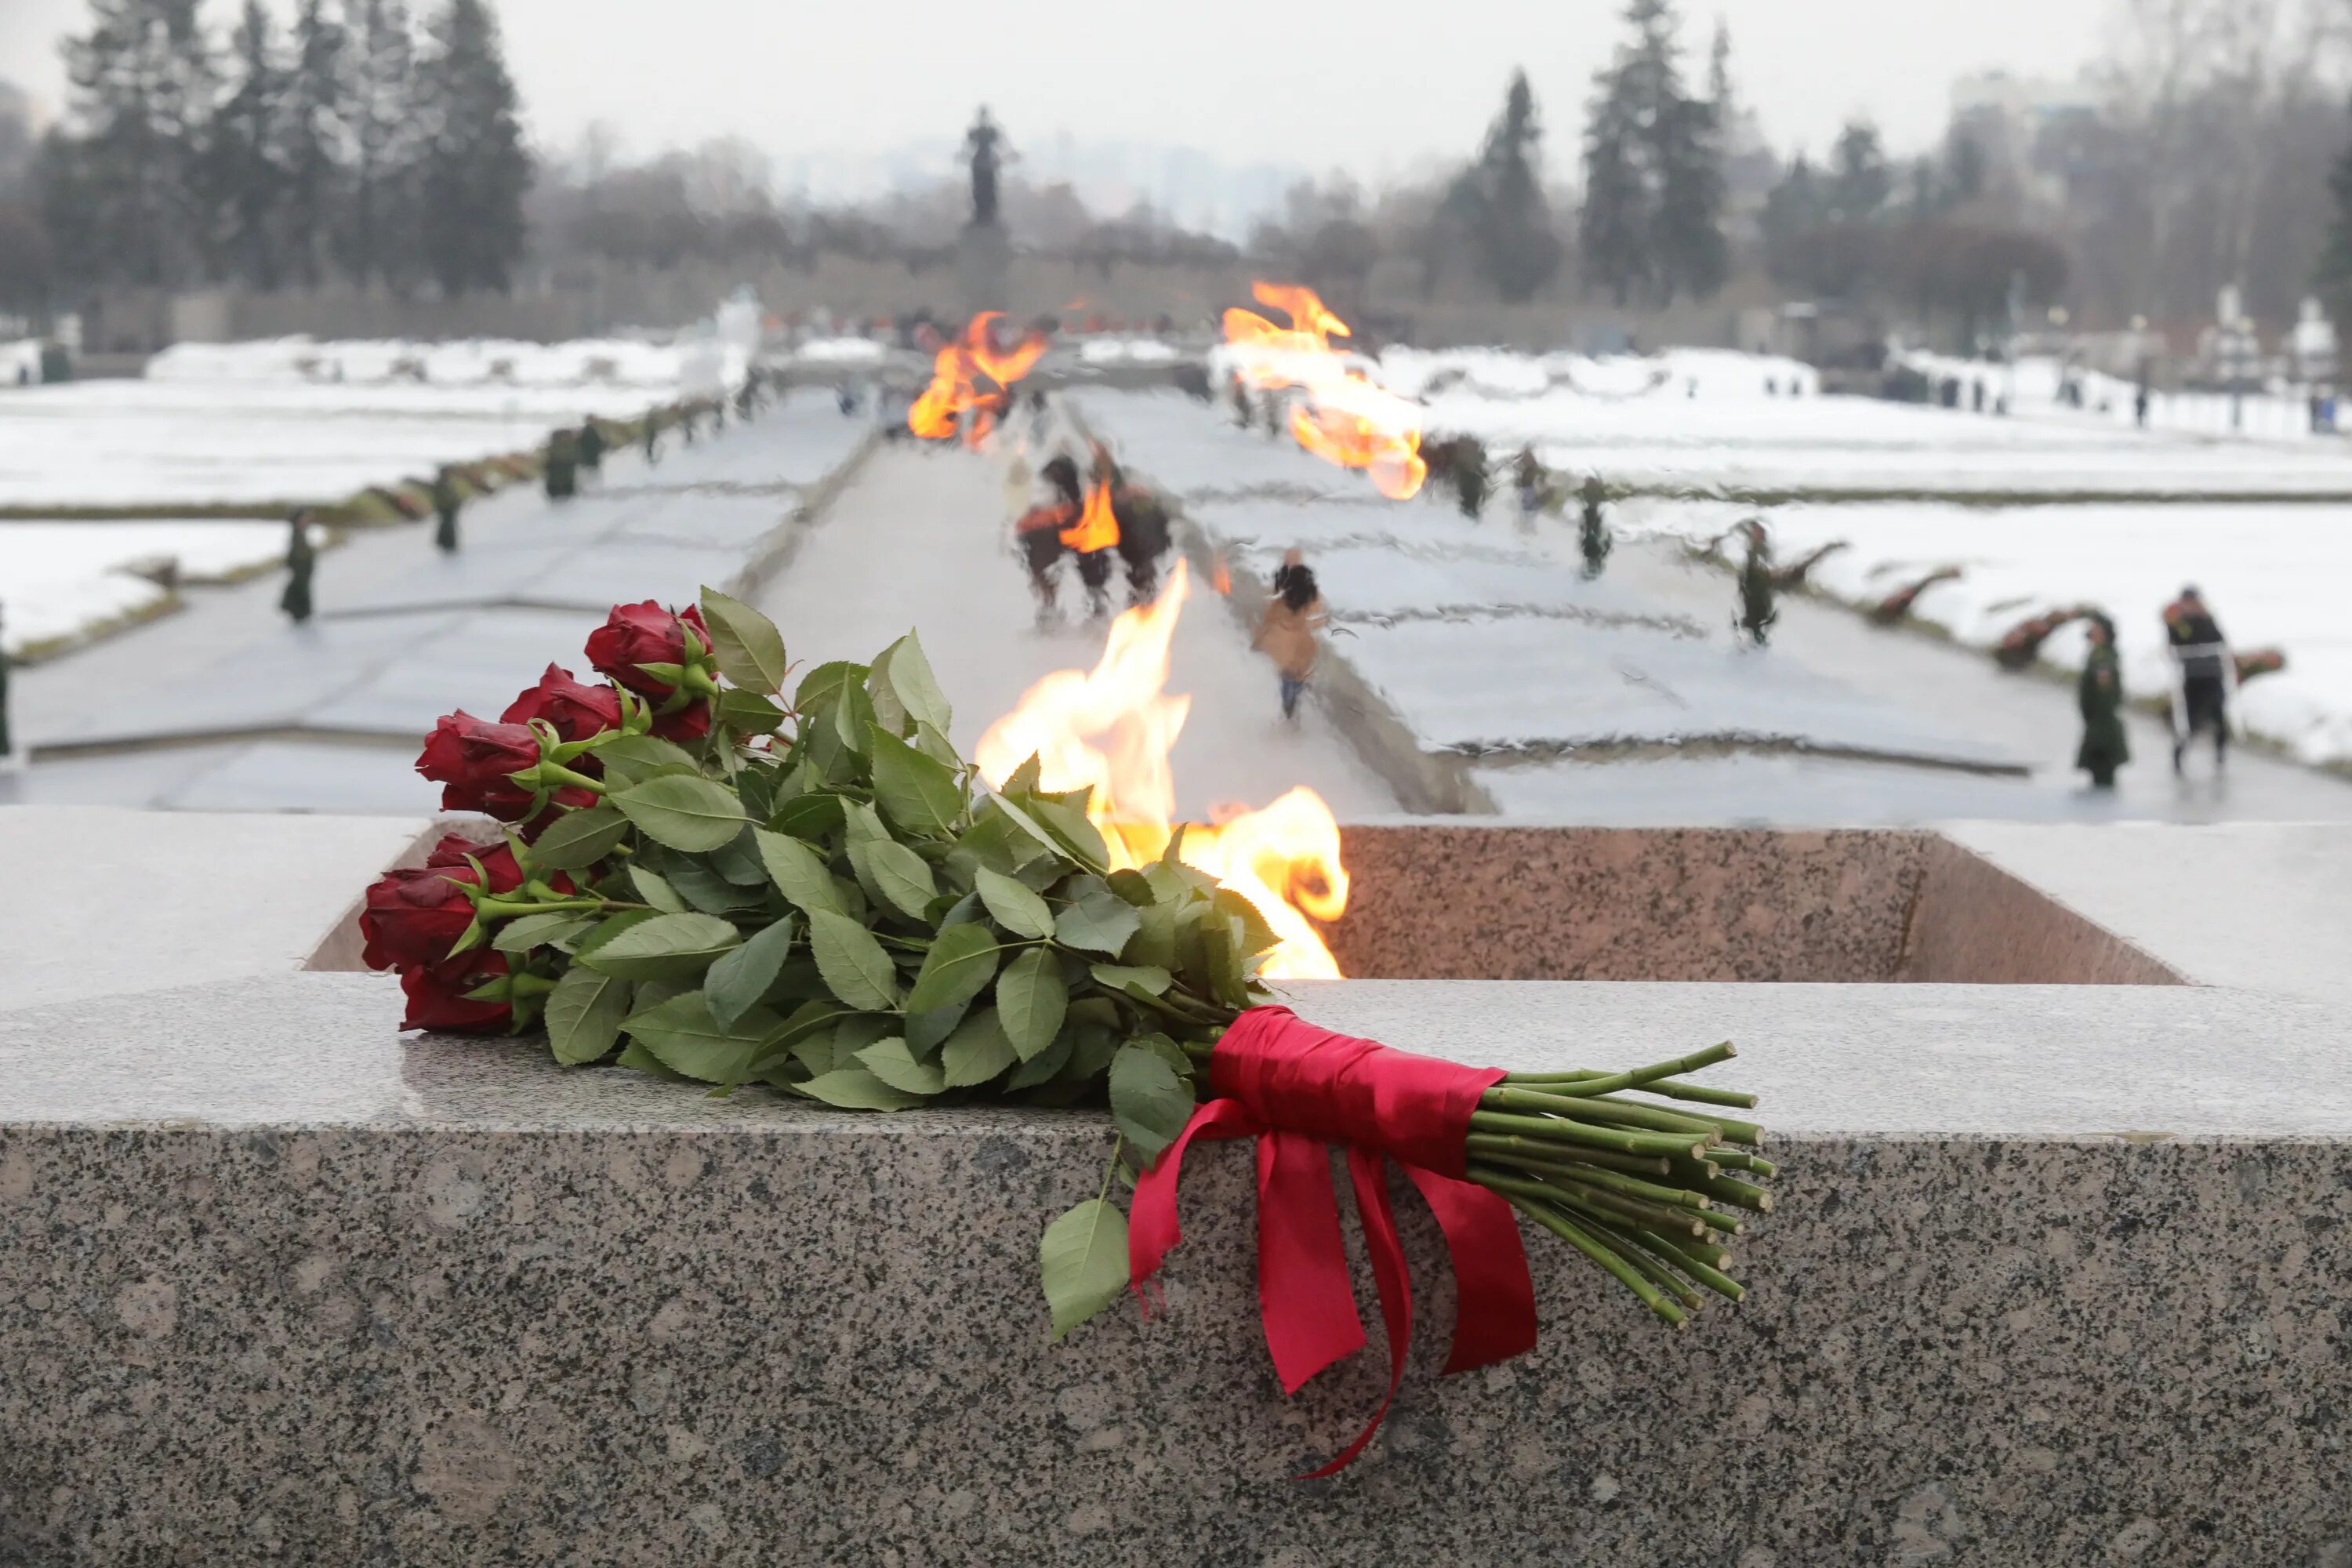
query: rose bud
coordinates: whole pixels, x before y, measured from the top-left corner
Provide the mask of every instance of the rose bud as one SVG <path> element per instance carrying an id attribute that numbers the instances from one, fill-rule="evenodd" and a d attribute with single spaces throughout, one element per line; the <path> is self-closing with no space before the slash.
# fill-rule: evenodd
<path id="1" fill-rule="evenodd" d="M 537 685 L 520 694 L 500 716 L 504 724 L 525 725 L 535 719 L 547 721 L 563 742 L 586 741 L 600 733 L 622 727 L 621 699 L 610 686 L 583 684 L 551 662 Z M 571 765 L 593 776 L 600 772 L 591 752 Z"/>
<path id="2" fill-rule="evenodd" d="M 509 820 L 518 820 L 531 804 L 532 789 L 514 783 L 510 775 L 537 767 L 541 760 L 539 737 L 520 723 L 493 723 L 460 711 L 441 717 L 416 763 L 416 771 L 425 778 L 445 784 L 441 805 L 445 810 L 478 810 Z"/>
<path id="3" fill-rule="evenodd" d="M 364 942 L 363 960 L 371 969 L 413 969 L 442 961 L 473 923 L 473 905 L 460 888 L 476 880 L 471 867 L 460 866 L 403 869 L 387 873 L 368 889 L 359 923 Z"/>
<path id="4" fill-rule="evenodd" d="M 425 1028 L 473 1032 L 493 1032 L 505 1029 L 512 1020 L 512 1005 L 506 1000 L 482 1001 L 468 999 L 467 994 L 508 973 L 506 955 L 491 951 L 475 950 L 404 972 L 400 980 L 408 1003 L 402 1028 Z"/>
<path id="5" fill-rule="evenodd" d="M 614 606 L 606 623 L 590 635 L 585 650 L 593 668 L 656 705 L 652 731 L 658 737 L 675 742 L 697 740 L 710 731 L 709 699 L 704 694 L 667 712 L 658 710 L 671 701 L 678 688 L 673 682 L 638 667 L 648 664 L 676 666 L 688 672 L 687 685 L 706 693 L 712 689 L 709 636 L 697 606 L 675 615 L 650 599 L 639 605 Z"/>

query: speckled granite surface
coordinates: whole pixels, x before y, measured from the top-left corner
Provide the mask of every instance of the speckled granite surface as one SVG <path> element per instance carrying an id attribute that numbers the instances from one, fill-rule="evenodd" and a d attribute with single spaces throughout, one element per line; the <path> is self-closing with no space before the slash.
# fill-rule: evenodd
<path id="1" fill-rule="evenodd" d="M 1783 1206 L 1740 1247 L 1752 1301 L 1669 1334 L 1551 1247 L 1534 1247 L 1545 1341 L 1534 1356 L 1461 1380 L 1434 1377 L 1451 1311 L 1434 1231 L 1410 1195 L 1401 1199 L 1422 1331 L 1400 1405 L 1366 1460 L 1333 1484 L 1281 1479 L 1337 1448 L 1378 1397 L 1370 1356 L 1284 1401 L 1255 1331 L 1247 1156 L 1212 1149 L 1191 1169 L 1165 1321 L 1122 1313 L 1050 1347 L 1032 1272 L 1043 1218 L 1093 1189 L 1109 1140 L 1098 1116 L 971 1111 L 876 1119 L 804 1111 L 756 1091 L 728 1102 L 614 1072 L 559 1074 L 523 1047 L 396 1038 L 390 989 L 364 977 L 304 973 L 0 1016 L 0 1563 L 1052 1563 L 1710 1564 L 2200 1563 L 2341 1565 L 2352 1533 L 2352 1028 L 2318 1003 L 2198 988 L 1349 984 L 1303 990 L 1299 1005 L 1340 1028 L 1506 1065 L 1618 1059 L 1732 1034 L 1747 1053 L 1716 1077 L 1765 1092 Z"/>

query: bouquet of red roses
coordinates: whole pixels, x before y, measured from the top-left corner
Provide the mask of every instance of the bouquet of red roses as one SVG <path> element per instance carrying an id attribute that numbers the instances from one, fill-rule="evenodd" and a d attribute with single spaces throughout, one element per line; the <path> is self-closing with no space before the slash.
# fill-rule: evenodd
<path id="1" fill-rule="evenodd" d="M 1522 1074 L 1464 1067 L 1321 1030 L 1273 1004 L 1257 973 L 1276 936 L 1251 901 L 1184 861 L 1181 831 L 1154 864 L 1122 868 L 1087 815 L 1087 795 L 1044 791 L 1034 760 L 990 790 L 947 741 L 950 709 L 913 633 L 864 665 L 835 661 L 793 678 L 780 631 L 747 605 L 707 590 L 698 607 L 619 606 L 586 643 L 595 684 L 553 666 L 493 722 L 460 711 L 440 720 L 417 763 L 450 810 L 482 812 L 503 826 L 494 837 L 450 834 L 419 868 L 392 871 L 369 889 L 361 920 L 370 965 L 399 970 L 411 1027 L 543 1033 L 559 1064 L 609 1064 L 731 1091 L 749 1085 L 837 1108 L 884 1111 L 945 1102 L 1108 1106 L 1117 1135 L 1102 1190 L 1046 1226 L 1039 1261 L 1056 1338 L 1133 1289 L 1144 1300 L 1178 1229 L 1174 1193 L 1184 1151 L 1196 1141 L 1257 1139 L 1261 1300 L 1268 1345 L 1286 1390 L 1361 1345 L 1326 1145 L 1344 1146 L 1387 1325 L 1393 1379 L 1402 1371 L 1411 1313 L 1385 1173 L 1396 1162 L 1437 1214 L 1461 1287 L 1450 1372 L 1529 1349 L 1536 1314 L 1517 1215 L 1575 1247 L 1676 1327 L 1709 1296 L 1738 1300 L 1726 1244 L 1769 1205 L 1759 1129 L 1729 1114 L 1753 1099 L 1682 1079 L 1734 1053 L 1727 1043 L 1637 1070 Z M 1131 1221 L 1108 1195 L 1120 1166 L 1135 1180 Z M 1380 1418 L 1332 1466 L 1360 1452 Z"/>

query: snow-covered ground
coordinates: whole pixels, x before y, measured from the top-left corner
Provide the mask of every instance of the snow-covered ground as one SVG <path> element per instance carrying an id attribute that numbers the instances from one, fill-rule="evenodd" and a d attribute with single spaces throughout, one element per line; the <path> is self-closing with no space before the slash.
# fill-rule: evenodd
<path id="1" fill-rule="evenodd" d="M 537 447 L 552 428 L 593 416 L 629 419 L 687 391 L 705 395 L 740 381 L 747 360 L 740 349 L 703 339 L 669 346 L 612 339 L 551 344 L 473 341 L 432 344 L 394 342 L 316 342 L 299 338 L 255 342 L 178 345 L 153 358 L 144 380 L 94 381 L 10 391 L 0 416 L 0 510 L 334 503 L 369 487 L 428 477 L 438 465 Z"/>
<path id="2" fill-rule="evenodd" d="M 0 391 L 39 384 L 41 376 L 41 344 L 34 340 L 0 341 Z"/>
<path id="3" fill-rule="evenodd" d="M 278 381 L 116 380 L 65 384 L 10 393 L 0 409 L 0 508 L 22 510 L 336 502 L 369 487 L 428 477 L 439 465 L 534 447 L 558 425 L 575 425 L 586 416 L 629 418 L 676 395 L 670 388 L 596 384 L 583 386 L 457 386 L 402 383 L 319 384 Z"/>
<path id="4" fill-rule="evenodd" d="M 1901 362 L 1937 381 L 1958 379 L 1967 400 L 1975 383 L 1984 383 L 1988 398 L 2009 395 L 2013 415 L 2023 418 L 2096 426 L 2134 427 L 2136 383 L 2095 370 L 2069 367 L 2053 356 L 2023 356 L 2013 366 L 1917 351 L 1900 355 Z M 2307 391 L 2285 385 L 2250 391 L 2242 397 L 2216 391 L 2152 391 L 2147 426 L 2154 430 L 2279 441 L 2342 441 L 2341 434 L 2312 431 Z M 2081 383 L 2084 393 L 2081 409 L 2059 402 L 2059 390 L 2069 374 Z M 2339 422 L 2352 430 L 2352 408 L 2339 408 Z"/>
<path id="5" fill-rule="evenodd" d="M 1905 502 L 1785 506 L 1763 511 L 1780 560 L 1793 561 L 1834 540 L 1847 543 L 1811 570 L 1811 585 L 1849 602 L 1875 602 L 1945 566 L 1959 566 L 1963 575 L 1921 592 L 1911 613 L 1969 646 L 1990 649 L 2017 624 L 2047 609 L 2084 604 L 2102 607 L 2116 621 L 2128 689 L 2142 694 L 2168 691 L 2172 677 L 2158 614 L 2184 584 L 2197 585 L 2237 648 L 2279 647 L 2288 655 L 2288 669 L 2247 684 L 2239 712 L 2248 730 L 2313 763 L 2352 761 L 2352 507 L 2310 504 L 2128 506 L 2103 504 L 2000 508 Z M 1717 537 L 1757 510 L 1723 503 L 1636 500 L 1619 510 L 1622 523 L 1699 542 Z M 2079 668 L 2086 642 L 2080 625 L 2063 629 L 2044 646 L 2043 658 L 2066 668 Z"/>
<path id="6" fill-rule="evenodd" d="M 464 340 L 438 342 L 390 340 L 319 340 L 299 337 L 214 344 L 183 342 L 152 357 L 146 374 L 151 381 L 323 383 L 331 384 L 403 382 L 438 386 L 572 387 L 598 384 L 666 389 L 677 386 L 684 362 L 698 344 L 672 345 L 622 339 L 579 340 L 551 344 L 504 340 Z"/>
<path id="7" fill-rule="evenodd" d="M 169 557 L 178 562 L 183 579 L 217 578 L 284 556 L 287 527 L 275 521 L 162 521 L 150 522 L 0 522 L 0 611 L 5 611 L 5 645 L 12 652 L 140 612 L 163 602 L 166 594 L 158 584 L 124 568 Z"/>

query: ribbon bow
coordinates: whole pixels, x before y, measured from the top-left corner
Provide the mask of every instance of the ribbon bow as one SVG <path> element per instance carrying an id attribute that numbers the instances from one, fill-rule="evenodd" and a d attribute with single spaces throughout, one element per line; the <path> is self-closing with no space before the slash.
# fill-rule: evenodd
<path id="1" fill-rule="evenodd" d="M 1266 1342 L 1286 1394 L 1367 1343 L 1346 1260 L 1325 1142 L 1344 1142 L 1386 1331 L 1392 1370 L 1388 1393 L 1364 1429 L 1336 1459 L 1299 1479 L 1328 1477 L 1352 1462 L 1378 1430 L 1401 1383 L 1411 1336 L 1412 1297 L 1386 1181 L 1386 1161 L 1394 1158 L 1426 1198 L 1442 1228 L 1457 1281 L 1457 1317 L 1445 1374 L 1470 1370 L 1527 1352 L 1537 1341 L 1533 1287 L 1512 1208 L 1498 1195 L 1464 1179 L 1469 1114 L 1504 1071 L 1466 1068 L 1318 1028 L 1278 1005 L 1244 1012 L 1216 1045 L 1209 1064 L 1213 1098 L 1198 1107 L 1183 1131 L 1136 1187 L 1129 1224 L 1130 1279 L 1139 1298 L 1181 1236 L 1176 1200 L 1182 1155 L 1192 1142 L 1256 1136 L 1259 1300 Z"/>

